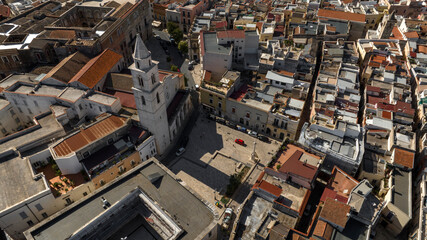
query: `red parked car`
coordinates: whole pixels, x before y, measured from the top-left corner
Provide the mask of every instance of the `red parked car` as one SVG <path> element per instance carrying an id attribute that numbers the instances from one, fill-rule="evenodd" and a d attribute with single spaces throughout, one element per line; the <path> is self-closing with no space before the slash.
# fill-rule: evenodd
<path id="1" fill-rule="evenodd" d="M 245 146 L 245 144 L 243 140 L 241 139 L 235 139 L 235 143 L 239 144 L 240 145 Z"/>

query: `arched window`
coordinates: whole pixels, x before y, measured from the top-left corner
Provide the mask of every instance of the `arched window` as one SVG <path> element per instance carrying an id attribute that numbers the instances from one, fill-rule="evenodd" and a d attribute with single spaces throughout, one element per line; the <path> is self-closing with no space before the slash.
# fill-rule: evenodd
<path id="1" fill-rule="evenodd" d="M 157 101 L 157 103 L 160 103 L 160 100 L 159 95 L 160 94 L 156 93 Z"/>
<path id="2" fill-rule="evenodd" d="M 142 88 L 144 86 L 142 77 L 140 76 L 138 76 L 139 83 Z"/>
<path id="3" fill-rule="evenodd" d="M 152 83 L 153 84 L 154 84 L 156 79 L 155 80 L 155 75 L 153 73 L 151 77 Z"/>
<path id="4" fill-rule="evenodd" d="M 142 95 L 141 98 L 141 100 L 143 105 L 145 105 L 146 104 L 145 99 Z"/>

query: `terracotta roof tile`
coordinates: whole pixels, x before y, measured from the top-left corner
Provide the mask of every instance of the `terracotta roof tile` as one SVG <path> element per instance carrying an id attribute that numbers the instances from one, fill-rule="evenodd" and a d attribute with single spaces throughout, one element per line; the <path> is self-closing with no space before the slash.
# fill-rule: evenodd
<path id="1" fill-rule="evenodd" d="M 398 27 L 395 26 L 392 30 L 392 34 L 394 36 L 389 38 L 393 39 L 404 40 L 404 37 L 400 30 L 399 31 Z"/>
<path id="2" fill-rule="evenodd" d="M 235 38 L 233 39 L 240 38 L 245 38 L 245 34 L 243 30 L 229 30 L 225 31 L 221 31 L 217 32 L 217 38 Z"/>
<path id="3" fill-rule="evenodd" d="M 299 160 L 303 154 L 303 153 L 304 152 L 297 150 L 287 159 L 283 159 L 285 155 L 283 152 L 279 158 L 279 162 L 283 162 L 282 166 L 280 167 L 279 172 L 286 173 L 292 173 L 296 175 L 310 180 L 311 181 L 313 180 L 317 172 L 317 167 L 311 165 L 306 163 L 304 163 Z"/>
<path id="4" fill-rule="evenodd" d="M 331 239 L 332 234 L 334 229 L 331 225 L 326 222 L 322 220 L 318 220 L 315 228 L 313 232 L 313 235 L 320 237 L 320 238 L 328 240 Z"/>
<path id="5" fill-rule="evenodd" d="M 361 22 L 365 22 L 365 15 L 356 13 L 339 11 L 323 9 L 319 9 L 318 12 L 318 16 L 321 17 L 333 19 L 348 20 L 348 21 Z"/>
<path id="6" fill-rule="evenodd" d="M 343 203 L 347 203 L 348 199 L 347 197 L 339 195 L 337 192 L 327 187 L 324 190 L 320 199 L 321 202 L 325 202 L 327 198 L 333 199 L 339 201 Z"/>
<path id="7" fill-rule="evenodd" d="M 63 140 L 55 146 L 54 145 L 53 150 L 57 156 L 66 156 L 69 154 L 78 150 L 94 141 L 104 137 L 113 132 L 124 125 L 127 119 L 125 118 L 112 115 L 109 117 L 100 121 L 85 129 L 82 129 L 77 133 Z"/>
<path id="8" fill-rule="evenodd" d="M 57 39 L 72 39 L 76 37 L 75 32 L 76 31 L 70 30 L 53 30 L 49 35 L 50 38 Z"/>
<path id="9" fill-rule="evenodd" d="M 1 16 L 6 18 L 10 17 L 11 13 L 11 11 L 9 7 L 5 5 L 0 5 L 0 14 Z"/>
<path id="10" fill-rule="evenodd" d="M 406 37 L 410 39 L 419 38 L 419 36 L 417 32 L 413 31 L 409 32 L 404 33 Z"/>
<path id="11" fill-rule="evenodd" d="M 281 195 L 282 191 L 282 189 L 264 180 L 259 181 L 261 182 L 255 184 L 253 188 L 253 189 L 257 189 L 258 188 L 270 193 L 275 196 L 278 197 Z"/>
<path id="12" fill-rule="evenodd" d="M 110 49 L 105 49 L 101 54 L 96 57 L 92 59 L 72 78 L 70 82 L 73 82 L 77 81 L 81 83 L 90 88 L 95 87 L 98 82 L 122 59 L 121 55 Z"/>
<path id="13" fill-rule="evenodd" d="M 343 171 L 337 167 L 334 167 L 332 174 L 327 186 L 328 187 L 333 190 L 337 192 L 338 195 L 344 196 L 348 198 L 352 189 L 356 186 L 359 182 Z"/>
<path id="14" fill-rule="evenodd" d="M 394 163 L 407 168 L 412 169 L 414 166 L 414 158 L 415 154 L 412 152 L 399 148 L 395 148 L 394 155 Z"/>
<path id="15" fill-rule="evenodd" d="M 53 68 L 49 71 L 43 79 L 43 80 L 47 79 L 51 77 L 62 82 L 67 83 L 79 72 L 81 68 L 87 64 L 89 60 L 86 56 L 79 52 L 77 52 L 73 54 L 64 59 Z"/>
<path id="16" fill-rule="evenodd" d="M 348 215 L 350 211 L 351 207 L 341 202 L 333 200 L 334 199 L 327 198 L 320 213 L 319 218 L 320 218 L 332 224 L 334 224 L 344 228 L 348 220 Z"/>
<path id="17" fill-rule="evenodd" d="M 427 54 L 427 46 L 425 45 L 418 45 L 418 52 L 421 53 Z"/>

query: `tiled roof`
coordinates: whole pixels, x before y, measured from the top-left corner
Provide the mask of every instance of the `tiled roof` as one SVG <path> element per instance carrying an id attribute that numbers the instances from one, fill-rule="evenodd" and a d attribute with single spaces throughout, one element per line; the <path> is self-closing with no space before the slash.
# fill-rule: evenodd
<path id="1" fill-rule="evenodd" d="M 65 156 L 80 149 L 85 146 L 91 143 L 112 133 L 121 127 L 125 125 L 127 119 L 125 118 L 112 115 L 100 121 L 85 129 L 81 129 L 78 133 L 71 136 L 63 140 L 55 146 L 54 145 L 53 150 L 57 156 Z"/>
<path id="2" fill-rule="evenodd" d="M 217 38 L 235 38 L 233 39 L 240 38 L 245 38 L 245 34 L 243 30 L 229 30 L 225 31 L 221 31 L 217 32 Z"/>
<path id="3" fill-rule="evenodd" d="M 389 119 L 391 120 L 392 118 L 392 113 L 388 111 L 382 111 L 382 118 Z"/>
<path id="4" fill-rule="evenodd" d="M 327 198 L 320 213 L 319 217 L 328 222 L 344 228 L 347 222 L 349 217 L 347 215 L 349 214 L 351 207 L 341 202 L 333 200 L 334 199 Z"/>
<path id="5" fill-rule="evenodd" d="M 53 30 L 49 35 L 50 38 L 57 39 L 72 39 L 76 37 L 75 32 L 76 31 L 70 30 Z"/>
<path id="6" fill-rule="evenodd" d="M 320 220 L 318 220 L 315 228 L 313 232 L 313 235 L 317 236 L 323 239 L 327 239 L 327 240 L 331 239 L 333 231 L 333 227 L 331 225 L 324 221 Z"/>
<path id="7" fill-rule="evenodd" d="M 418 45 L 418 52 L 421 53 L 427 54 L 427 46 L 425 45 Z"/>
<path id="8" fill-rule="evenodd" d="M 258 188 L 270 193 L 275 196 L 278 197 L 281 195 L 282 191 L 282 189 L 266 181 L 262 180 L 260 182 L 255 184 L 253 188 L 253 189 L 257 189 Z"/>
<path id="9" fill-rule="evenodd" d="M 332 174 L 327 186 L 335 191 L 340 195 L 342 196 L 349 197 L 351 191 L 359 182 L 346 173 L 340 169 L 336 167 L 333 168 Z"/>
<path id="10" fill-rule="evenodd" d="M 79 52 L 77 52 L 73 54 L 64 59 L 48 72 L 43 79 L 44 80 L 51 77 L 62 82 L 67 83 L 72 79 L 75 74 L 79 72 L 79 70 L 90 60 L 86 56 Z"/>
<path id="11" fill-rule="evenodd" d="M 125 107 L 135 109 L 137 109 L 134 95 L 131 93 L 118 90 L 108 90 L 105 92 L 119 99 L 122 106 Z"/>
<path id="12" fill-rule="evenodd" d="M 414 166 L 414 158 L 415 154 L 412 152 L 399 148 L 395 148 L 394 157 L 394 163 L 407 168 L 412 169 Z"/>
<path id="13" fill-rule="evenodd" d="M 399 31 L 398 27 L 395 26 L 392 30 L 392 34 L 393 36 L 389 38 L 392 39 L 404 40 L 404 37 L 400 30 Z"/>
<path id="14" fill-rule="evenodd" d="M 70 82 L 73 82 L 77 81 L 81 83 L 90 88 L 95 87 L 98 82 L 122 59 L 121 55 L 110 49 L 105 49 L 101 54 L 96 57 L 92 59 L 72 78 Z"/>
<path id="15" fill-rule="evenodd" d="M 337 194 L 337 192 L 327 187 L 324 190 L 320 199 L 321 202 L 325 202 L 327 198 L 333 199 L 339 201 L 343 203 L 347 203 L 348 199 L 347 197 Z"/>
<path id="16" fill-rule="evenodd" d="M 377 87 L 369 85 L 367 87 L 367 91 L 377 92 L 381 92 L 381 88 L 379 87 Z"/>
<path id="17" fill-rule="evenodd" d="M 0 5 L 0 15 L 3 17 L 8 18 L 10 16 L 11 12 L 9 7 L 5 5 Z"/>
<path id="18" fill-rule="evenodd" d="M 409 32 L 404 33 L 406 37 L 410 39 L 415 38 L 419 38 L 419 36 L 417 32 L 413 31 Z"/>
<path id="19" fill-rule="evenodd" d="M 357 22 L 365 22 L 365 15 L 363 14 L 354 13 L 350 12 L 337 11 L 324 9 L 319 9 L 318 12 L 318 16 L 332 19 L 336 19 L 352 21 Z"/>
<path id="20" fill-rule="evenodd" d="M 310 180 L 311 182 L 315 176 L 317 172 L 317 167 L 311 165 L 306 163 L 304 163 L 299 160 L 303 154 L 303 152 L 298 150 L 297 149 L 289 158 L 289 159 L 280 160 L 281 157 L 282 159 L 284 156 L 283 152 L 280 157 L 279 157 L 279 161 L 283 163 L 279 170 L 279 172 L 286 173 L 292 173 L 296 175 Z"/>

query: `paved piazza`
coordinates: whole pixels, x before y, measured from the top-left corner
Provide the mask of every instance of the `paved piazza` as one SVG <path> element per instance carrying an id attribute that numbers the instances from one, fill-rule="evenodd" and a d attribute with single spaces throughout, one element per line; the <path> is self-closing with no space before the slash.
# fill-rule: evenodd
<path id="1" fill-rule="evenodd" d="M 278 149 L 279 145 L 278 141 L 272 140 L 270 144 L 263 142 L 247 134 L 207 119 L 203 114 L 201 114 L 191 132 L 185 153 L 173 161 L 169 167 L 183 182 L 195 191 L 206 200 L 213 205 L 218 200 L 220 200 L 225 191 L 231 175 L 240 171 L 245 166 L 251 167 L 256 163 L 250 159 L 254 142 L 256 142 L 256 153 L 261 160 L 260 164 L 265 165 L 271 160 L 272 154 Z M 237 138 L 244 140 L 247 145 L 244 147 L 233 142 Z"/>

